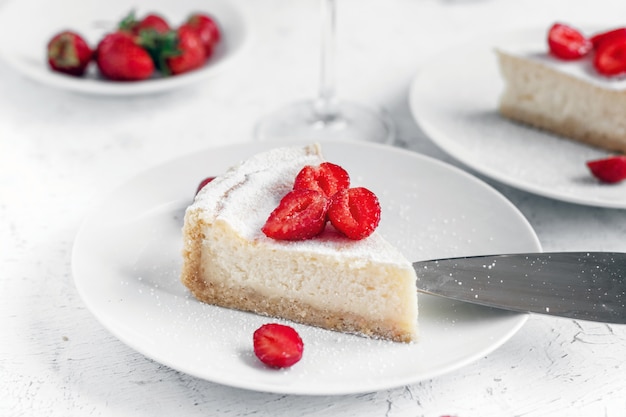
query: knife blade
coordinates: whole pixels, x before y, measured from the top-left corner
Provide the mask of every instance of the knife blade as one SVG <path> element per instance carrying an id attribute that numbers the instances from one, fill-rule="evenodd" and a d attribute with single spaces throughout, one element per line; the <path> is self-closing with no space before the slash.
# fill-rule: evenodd
<path id="1" fill-rule="evenodd" d="M 520 312 L 543 314 L 583 320 L 620 324 L 626 324 L 626 253 L 612 252 L 562 252 L 558 253 L 536 253 L 475 256 L 422 261 L 412 263 L 417 275 L 418 291 L 425 293 L 482 305 Z"/>

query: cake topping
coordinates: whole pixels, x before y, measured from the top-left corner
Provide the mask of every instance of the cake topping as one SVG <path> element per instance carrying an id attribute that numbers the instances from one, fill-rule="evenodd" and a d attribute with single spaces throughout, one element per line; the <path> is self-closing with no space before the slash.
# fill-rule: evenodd
<path id="1" fill-rule="evenodd" d="M 334 227 L 345 234 L 348 238 L 356 240 L 362 239 L 370 235 L 376 228 L 380 220 L 381 209 L 376 195 L 366 188 L 359 187 L 341 190 L 334 195 L 328 212 L 329 219 Z"/>
<path id="2" fill-rule="evenodd" d="M 604 182 L 609 183 L 617 183 L 626 179 L 626 155 L 619 155 L 617 156 L 612 156 L 607 158 L 595 160 L 587 162 L 587 166 L 595 177 Z"/>
<path id="3" fill-rule="evenodd" d="M 216 178 L 214 177 L 206 177 L 208 178 L 204 178 L 199 184 L 196 190 L 196 196 L 201 189 Z"/>
<path id="4" fill-rule="evenodd" d="M 340 166 L 328 162 L 324 162 L 317 166 L 306 166 L 297 174 L 294 184 L 294 189 L 311 189 L 323 192 L 328 197 L 332 197 L 336 192 L 349 187 L 350 183 L 349 174 Z"/>
<path id="5" fill-rule="evenodd" d="M 565 60 L 573 60 L 581 58 L 591 51 L 593 45 L 590 40 L 585 37 L 580 31 L 567 25 L 559 23 L 555 23 L 550 29 L 548 33 L 548 42 L 550 53 L 557 58 Z"/>
<path id="6" fill-rule="evenodd" d="M 324 230 L 326 222 L 326 216 L 330 201 L 322 192 L 308 189 L 298 189 L 290 192 L 282 198 L 278 206 L 270 215 L 262 229 L 263 233 L 268 237 L 279 240 L 305 240 L 310 239 L 318 235 Z"/>
<path id="7" fill-rule="evenodd" d="M 290 367 L 299 361 L 302 357 L 304 346 L 303 342 L 296 330 L 288 326 L 275 323 L 270 323 L 262 326 L 255 331 L 253 335 L 253 344 L 255 355 L 265 364 L 271 367 L 279 368 Z"/>
<path id="8" fill-rule="evenodd" d="M 374 193 L 364 187 L 354 188 L 349 188 L 350 182 L 348 173 L 341 167 L 331 163 L 325 162 L 315 166 L 306 165 L 297 175 L 294 184 L 293 191 L 289 192 L 280 202 L 277 208 L 273 210 L 262 229 L 263 233 L 268 237 L 279 240 L 306 240 L 319 235 L 324 229 L 328 219 L 336 229 L 352 240 L 360 240 L 372 234 L 380 220 L 380 206 L 377 198 Z"/>
<path id="9" fill-rule="evenodd" d="M 602 76 L 613 77 L 626 74 L 626 28 L 619 28 L 597 33 L 590 37 L 585 36 L 582 32 L 570 26 L 555 22 L 548 31 L 548 44 L 550 54 L 558 59 L 568 61 L 577 60 L 591 54 L 594 69 Z"/>
<path id="10" fill-rule="evenodd" d="M 626 28 L 619 28 L 595 34 L 589 39 L 592 43 L 594 48 L 599 48 L 601 44 L 607 42 L 611 42 L 620 39 L 626 39 Z"/>
<path id="11" fill-rule="evenodd" d="M 604 41 L 600 43 L 595 55 L 593 63 L 597 71 L 601 74 L 607 76 L 614 76 L 626 73 L 626 38 L 616 37 L 615 38 Z"/>

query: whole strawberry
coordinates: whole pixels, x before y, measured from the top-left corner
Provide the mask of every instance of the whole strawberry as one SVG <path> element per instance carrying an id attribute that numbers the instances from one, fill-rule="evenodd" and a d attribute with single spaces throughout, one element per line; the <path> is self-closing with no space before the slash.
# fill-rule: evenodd
<path id="1" fill-rule="evenodd" d="M 158 14 L 154 13 L 150 13 L 146 15 L 140 20 L 137 19 L 134 11 L 131 11 L 118 25 L 119 30 L 129 32 L 135 35 L 140 35 L 141 31 L 152 30 L 161 34 L 168 32 L 171 29 L 169 24 L 165 18 Z"/>
<path id="2" fill-rule="evenodd" d="M 93 51 L 84 39 L 77 33 L 70 31 L 63 31 L 54 36 L 49 42 L 47 46 L 47 51 L 48 63 L 52 70 L 74 76 L 82 76 L 93 57 Z"/>
<path id="3" fill-rule="evenodd" d="M 200 68 L 204 65 L 206 57 L 204 47 L 200 39 L 194 30 L 188 24 L 182 24 L 176 32 L 176 53 L 166 58 L 165 63 L 167 70 L 173 75 L 184 73 Z"/>
<path id="4" fill-rule="evenodd" d="M 193 13 L 187 20 L 186 24 L 192 28 L 200 38 L 205 50 L 205 58 L 208 59 L 212 54 L 215 46 L 221 38 L 221 33 L 215 19 L 212 17 L 202 13 Z"/>
<path id="5" fill-rule="evenodd" d="M 99 44 L 96 51 L 96 61 L 99 69 L 103 76 L 111 80 L 120 81 L 135 81 L 147 79 L 154 73 L 155 67 L 149 53 L 138 44 L 133 35 L 123 32 L 115 32 L 106 35 Z"/>

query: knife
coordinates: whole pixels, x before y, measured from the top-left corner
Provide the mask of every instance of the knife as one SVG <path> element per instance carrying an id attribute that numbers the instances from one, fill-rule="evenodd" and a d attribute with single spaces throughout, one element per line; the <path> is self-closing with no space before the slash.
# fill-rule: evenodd
<path id="1" fill-rule="evenodd" d="M 544 314 L 576 319 L 618 324 L 626 324 L 626 253 L 608 252 L 565 252 L 561 253 L 534 253 L 475 256 L 424 261 L 412 263 L 417 275 L 418 291 L 425 293 L 482 305 L 520 312 Z"/>

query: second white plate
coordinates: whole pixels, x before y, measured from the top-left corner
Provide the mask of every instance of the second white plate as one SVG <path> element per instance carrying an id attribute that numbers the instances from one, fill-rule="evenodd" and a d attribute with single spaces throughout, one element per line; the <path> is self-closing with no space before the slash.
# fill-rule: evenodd
<path id="1" fill-rule="evenodd" d="M 420 341 L 413 344 L 394 343 L 292 324 L 300 333 L 305 344 L 304 358 L 290 369 L 280 371 L 264 367 L 253 354 L 252 334 L 260 325 L 274 320 L 252 314 L 206 305 L 194 299 L 180 282 L 182 237 L 181 230 L 185 207 L 191 203 L 198 182 L 204 177 L 218 174 L 246 157 L 279 144 L 257 142 L 210 150 L 174 160 L 143 173 L 108 196 L 88 216 L 75 241 L 72 261 L 75 283 L 86 305 L 101 323 L 118 338 L 146 356 L 180 371 L 208 380 L 237 387 L 269 392 L 314 395 L 368 392 L 400 386 L 444 374 L 484 357 L 510 338 L 524 323 L 528 316 L 424 295 L 419 298 Z M 326 159 L 346 167 L 354 184 L 366 186 L 379 196 L 383 212 L 379 231 L 411 260 L 492 253 L 540 251 L 540 245 L 530 225 L 515 207 L 489 186 L 462 171 L 440 162 L 414 153 L 384 146 L 330 142 L 322 144 Z"/>
<path id="2" fill-rule="evenodd" d="M 503 88 L 494 50 L 497 45 L 533 44 L 538 51 L 546 50 L 546 29 L 529 29 L 502 34 L 495 34 L 450 50 L 434 58 L 416 75 L 410 91 L 409 100 L 414 117 L 426 134 L 445 151 L 478 172 L 516 188 L 547 197 L 578 204 L 612 208 L 626 208 L 626 182 L 615 185 L 602 184 L 592 177 L 584 163 L 589 160 L 606 157 L 609 153 L 512 122 L 499 115 L 497 108 L 499 97 Z"/>
<path id="3" fill-rule="evenodd" d="M 133 95 L 168 91 L 200 81 L 212 76 L 223 70 L 241 54 L 248 39 L 248 30 L 243 14 L 226 0 L 189 0 L 182 2 L 171 0 L 134 0 L 130 2 L 122 0 L 108 0 L 104 2 L 97 0 L 52 0 L 43 2 L 35 0 L 9 0 L 0 10 L 0 57 L 22 74 L 45 85 L 82 93 L 101 95 Z M 137 17 L 152 12 L 162 14 L 173 27 L 179 26 L 193 12 L 203 12 L 214 16 L 221 26 L 223 37 L 213 55 L 202 68 L 185 74 L 164 78 L 158 77 L 138 82 L 113 82 L 98 76 L 95 66 L 91 65 L 90 72 L 83 77 L 74 77 L 54 72 L 48 66 L 46 55 L 46 46 L 51 37 L 60 31 L 71 29 L 83 35 L 91 46 L 95 47 L 104 34 L 114 29 L 117 23 L 132 10 L 136 11 Z M 28 30 L 23 29 L 24 18 L 28 20 Z"/>

